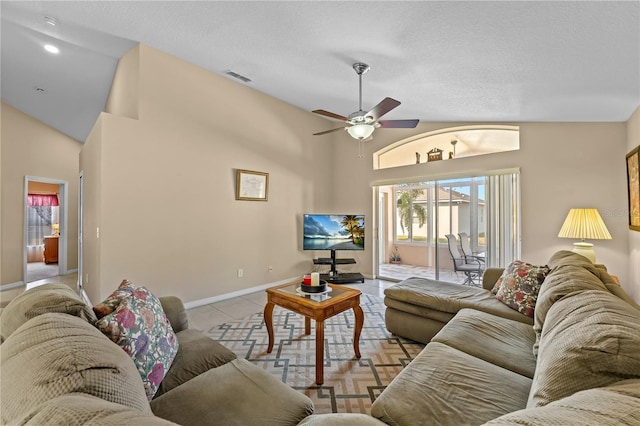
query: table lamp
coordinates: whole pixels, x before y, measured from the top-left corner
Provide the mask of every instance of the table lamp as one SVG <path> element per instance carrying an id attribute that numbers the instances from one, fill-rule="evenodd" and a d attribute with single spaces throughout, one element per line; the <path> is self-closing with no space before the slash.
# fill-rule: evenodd
<path id="1" fill-rule="evenodd" d="M 596 257 L 592 243 L 586 243 L 584 239 L 612 239 L 612 238 L 597 209 L 593 208 L 575 208 L 570 210 L 558 235 L 561 238 L 568 238 L 581 239 L 581 242 L 576 242 L 572 251 L 581 255 L 589 259 L 592 263 L 596 263 Z"/>

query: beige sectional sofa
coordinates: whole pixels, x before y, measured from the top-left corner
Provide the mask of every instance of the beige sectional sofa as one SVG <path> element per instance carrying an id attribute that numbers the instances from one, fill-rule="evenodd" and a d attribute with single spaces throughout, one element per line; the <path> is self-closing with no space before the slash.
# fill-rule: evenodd
<path id="1" fill-rule="evenodd" d="M 178 341 L 177 352 L 153 399 L 149 401 L 139 372 L 128 354 L 94 326 L 96 319 L 94 313 L 72 289 L 62 284 L 48 284 L 26 291 L 11 301 L 0 313 L 0 375 L 0 405 L 1 425 L 92 425 L 111 424 L 159 425 L 170 424 L 193 425 L 294 425 L 313 412 L 313 405 L 310 399 L 286 385 L 260 368 L 243 359 L 197 330 L 189 329 L 186 313 L 180 300 L 174 297 L 159 298 Z"/>
<path id="2" fill-rule="evenodd" d="M 345 414 L 329 416 L 315 415 L 305 418 L 300 424 L 307 426 L 324 424 L 345 425 L 361 424 L 422 425 L 640 425 L 640 307 L 626 295 L 601 265 L 594 265 L 584 257 L 568 251 L 554 253 L 548 263 L 550 271 L 540 289 L 533 318 L 522 315 L 496 299 L 490 290 L 502 271 L 491 270 L 485 275 L 484 290 L 424 279 L 409 279 L 386 290 L 388 325 L 394 333 L 429 344 L 391 383 L 373 403 L 370 418 Z"/>
<path id="3" fill-rule="evenodd" d="M 153 401 L 148 402 L 138 374 L 129 357 L 91 324 L 93 312 L 70 290 L 58 285 L 44 286 L 14 299 L 0 315 L 1 373 L 0 397 L 2 424 L 178 424 L 267 425 L 277 424 L 366 426 L 371 425 L 640 425 L 640 307 L 624 293 L 602 266 L 572 252 L 561 251 L 553 255 L 548 263 L 551 270 L 540 289 L 532 319 L 499 302 L 489 290 L 502 271 L 488 270 L 481 290 L 432 280 L 410 279 L 386 290 L 386 301 L 391 320 L 388 324 L 394 333 L 427 343 L 426 347 L 391 383 L 372 404 L 371 415 L 343 413 L 314 415 L 311 401 L 245 360 L 240 360 L 217 343 L 188 326 L 181 302 L 173 297 L 160 300 L 179 339 L 178 354 Z"/>

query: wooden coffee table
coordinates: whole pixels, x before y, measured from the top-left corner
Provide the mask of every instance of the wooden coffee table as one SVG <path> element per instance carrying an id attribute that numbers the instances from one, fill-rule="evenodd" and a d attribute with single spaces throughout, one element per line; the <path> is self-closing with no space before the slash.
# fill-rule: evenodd
<path id="1" fill-rule="evenodd" d="M 360 303 L 361 291 L 340 285 L 328 284 L 332 291 L 322 295 L 301 295 L 295 290 L 300 287 L 300 282 L 296 282 L 273 287 L 267 289 L 267 303 L 264 310 L 264 318 L 269 338 L 267 353 L 271 353 L 274 345 L 274 337 L 272 316 L 275 305 L 305 316 L 305 335 L 311 334 L 311 320 L 316 320 L 316 384 L 321 385 L 324 381 L 324 320 L 349 309 L 353 309 L 355 320 L 355 326 L 353 340 L 355 356 L 360 359 L 359 340 L 364 320 L 364 315 Z"/>

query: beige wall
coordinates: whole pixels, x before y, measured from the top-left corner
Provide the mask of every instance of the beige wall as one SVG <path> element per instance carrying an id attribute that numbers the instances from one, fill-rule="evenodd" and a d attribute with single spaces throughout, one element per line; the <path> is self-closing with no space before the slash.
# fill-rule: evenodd
<path id="1" fill-rule="evenodd" d="M 82 144 L 7 104 L 1 103 L 1 199 L 2 203 L 1 278 L 2 285 L 18 283 L 24 280 L 23 273 L 24 227 L 24 186 L 25 176 L 30 176 L 64 181 L 68 182 L 67 270 L 77 269 L 77 245 L 78 157 Z"/>
<path id="2" fill-rule="evenodd" d="M 160 295 L 175 294 L 187 302 L 221 295 L 300 276 L 312 268 L 312 253 L 301 251 L 302 213 L 330 210 L 333 184 L 332 141 L 313 138 L 312 133 L 327 126 L 325 120 L 249 88 L 140 44 L 122 59 L 110 96 L 109 113 L 102 114 L 97 127 L 82 149 L 81 168 L 86 175 L 85 192 L 100 190 L 100 195 L 86 207 L 85 248 L 85 272 L 90 275 L 85 287 L 93 301 L 105 297 L 124 277 L 148 287 Z M 235 201 L 235 168 L 269 172 L 269 202 Z M 89 209 L 96 223 L 88 224 Z M 244 269 L 244 278 L 237 277 L 237 269 Z"/>
<path id="3" fill-rule="evenodd" d="M 365 214 L 372 219 L 375 210 L 371 184 L 427 179 L 468 174 L 481 174 L 487 171 L 514 168 L 520 168 L 521 174 L 522 237 L 522 259 L 534 263 L 545 263 L 554 252 L 560 249 L 571 249 L 574 241 L 556 238 L 569 209 L 582 206 L 598 208 L 614 240 L 594 241 L 599 263 L 603 263 L 624 282 L 628 282 L 629 268 L 627 217 L 616 213 L 626 209 L 626 190 L 624 162 L 627 145 L 627 123 L 503 123 L 520 125 L 521 149 L 516 151 L 421 164 L 382 170 L 372 170 L 371 154 L 394 141 L 410 136 L 407 130 L 377 129 L 373 141 L 367 143 L 365 159 L 356 158 L 357 143 L 344 134 L 335 136 L 338 143 L 334 160 L 336 179 L 334 205 L 343 210 L 366 208 Z M 370 240 L 366 253 L 362 255 L 359 266 L 366 272 L 373 273 L 373 245 Z M 421 123 L 414 134 L 471 123 Z M 368 220 L 367 235 L 373 235 L 374 220 Z"/>
<path id="4" fill-rule="evenodd" d="M 101 254 L 98 236 L 98 230 L 101 222 L 102 172 L 101 162 L 102 150 L 102 136 L 103 122 L 106 114 L 102 113 L 95 123 L 80 153 L 79 159 L 83 190 L 82 194 L 83 224 L 83 258 L 82 271 L 79 271 L 81 285 L 85 290 L 91 301 L 101 301 L 99 282 L 101 264 L 100 259 Z"/>
<path id="5" fill-rule="evenodd" d="M 637 231 L 627 230 L 629 241 L 628 254 L 629 252 L 629 270 L 627 278 L 621 284 L 625 289 L 636 301 L 640 301 L 640 232 Z M 640 144 L 640 107 L 638 107 L 630 118 L 627 123 L 627 134 L 626 151 L 629 152 Z M 628 207 L 625 203 L 623 211 L 626 213 L 621 215 L 627 222 Z"/>
<path id="6" fill-rule="evenodd" d="M 14 282 L 22 260 L 22 181 L 25 174 L 69 180 L 71 199 L 77 199 L 77 153 L 80 149 L 85 191 L 85 271 L 89 279 L 84 288 L 95 302 L 108 294 L 125 277 L 162 294 L 176 294 L 187 302 L 217 296 L 296 277 L 310 270 L 312 256 L 324 253 L 303 252 L 301 248 L 301 215 L 306 212 L 367 214 L 367 251 L 353 254 L 359 263 L 352 269 L 374 274 L 374 183 L 478 173 L 505 168 L 520 167 L 522 182 L 522 258 L 535 263 L 544 263 L 555 250 L 571 247 L 572 241 L 556 238 L 568 208 L 584 205 L 598 207 L 614 239 L 595 242 L 599 261 L 621 278 L 623 287 L 639 301 L 638 278 L 640 234 L 627 230 L 627 217 L 616 212 L 627 211 L 624 154 L 640 143 L 640 114 L 637 110 L 627 123 L 521 123 L 521 151 L 373 171 L 371 153 L 409 135 L 470 123 L 421 123 L 417 130 L 377 129 L 374 140 L 366 144 L 366 159 L 357 158 L 358 144 L 343 132 L 315 138 L 311 134 L 326 127 L 327 121 L 239 84 L 142 45 L 125 55 L 119 66 L 106 113 L 102 113 L 84 147 L 2 103 L 2 284 Z M 234 200 L 236 168 L 270 172 L 269 202 L 250 202 Z M 57 149 L 42 156 L 44 140 L 53 140 Z M 69 267 L 75 262 L 74 244 L 69 244 Z M 70 208 L 69 224 L 75 223 L 74 208 Z M 244 269 L 244 278 L 236 277 L 239 268 Z"/>

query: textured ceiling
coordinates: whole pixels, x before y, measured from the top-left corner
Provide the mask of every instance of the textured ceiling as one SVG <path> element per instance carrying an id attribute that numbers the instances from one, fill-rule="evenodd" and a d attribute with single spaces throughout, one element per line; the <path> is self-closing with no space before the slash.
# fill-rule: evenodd
<path id="1" fill-rule="evenodd" d="M 138 41 L 219 74 L 232 70 L 253 80 L 244 84 L 306 110 L 325 109 L 345 116 L 358 109 L 358 79 L 351 66 L 356 60 L 371 64 L 371 71 L 363 76 L 363 109 L 368 109 L 387 96 L 400 100 L 403 104 L 384 117 L 388 119 L 418 118 L 423 121 L 502 122 L 525 121 L 626 121 L 640 103 L 640 1 L 494 2 L 303 1 L 297 2 L 249 1 L 213 2 L 48 1 L 0 2 L 1 25 L 1 90 L 2 100 L 83 142 L 106 101 L 117 59 Z M 57 56 L 44 51 L 42 47 L 47 41 L 61 48 Z M 49 26 L 43 16 L 56 18 L 57 26 Z M 327 121 L 327 129 L 336 125 Z"/>

